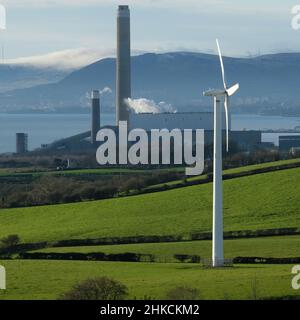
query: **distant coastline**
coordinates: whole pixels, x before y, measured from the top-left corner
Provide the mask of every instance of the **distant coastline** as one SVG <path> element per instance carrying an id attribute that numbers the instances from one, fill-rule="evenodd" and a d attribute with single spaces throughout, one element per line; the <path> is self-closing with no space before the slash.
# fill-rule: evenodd
<path id="1" fill-rule="evenodd" d="M 30 150 L 38 147 L 42 144 L 45 144 L 83 132 L 88 131 L 90 127 L 90 115 L 88 107 L 87 112 L 83 113 L 30 113 L 0 113 L 0 153 L 11 152 L 15 152 L 15 136 L 16 132 L 21 132 L 28 133 L 29 145 Z M 279 130 L 283 129 L 290 130 L 300 125 L 300 117 L 282 116 L 271 116 L 252 114 L 236 114 L 232 113 L 232 130 Z M 101 125 L 111 125 L 115 123 L 115 113 L 102 113 L 101 118 Z M 286 133 L 267 133 L 263 135 L 263 141 L 278 143 L 278 136 Z"/>
<path id="2" fill-rule="evenodd" d="M 74 115 L 81 114 L 90 114 L 90 109 L 88 108 L 69 108 L 73 110 L 67 110 L 65 109 L 60 111 L 58 110 L 52 111 L 48 110 L 42 111 L 44 110 L 28 110 L 28 109 L 12 111 L 0 111 L 0 114 L 6 114 L 17 115 L 28 114 L 45 115 L 49 114 L 50 115 L 66 115 L 70 114 Z M 255 112 L 251 113 L 247 112 L 232 112 L 232 115 L 255 116 L 260 116 L 265 117 L 263 116 L 278 117 L 289 117 L 291 118 L 296 117 L 300 117 L 300 109 L 299 112 L 298 112 L 293 113 L 289 112 L 280 112 L 280 110 L 277 111 L 279 112 L 266 112 L 268 111 L 260 112 Z M 116 113 L 112 112 L 108 112 L 107 110 L 102 110 L 102 114 L 110 115 L 114 115 Z M 180 112 L 185 112 L 184 109 L 180 109 Z M 187 112 L 191 112 L 190 108 Z"/>

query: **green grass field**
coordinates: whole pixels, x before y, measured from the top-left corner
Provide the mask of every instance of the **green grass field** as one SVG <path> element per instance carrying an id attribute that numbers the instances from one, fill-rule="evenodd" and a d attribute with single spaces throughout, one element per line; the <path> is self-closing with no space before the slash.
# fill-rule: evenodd
<path id="1" fill-rule="evenodd" d="M 274 168 L 274 169 L 278 167 L 287 165 L 298 164 L 300 163 L 300 159 L 298 158 L 296 159 L 282 160 L 274 162 L 269 162 L 260 164 L 245 166 L 235 168 L 231 169 L 223 170 L 223 175 L 230 174 L 237 174 L 250 172 L 254 170 L 264 169 L 269 168 Z M 172 186 L 177 185 L 182 183 L 182 180 L 174 180 L 176 181 L 172 181 L 155 185 L 150 186 L 144 189 L 149 190 L 165 186 Z M 205 173 L 204 175 L 192 177 L 187 178 L 186 181 L 189 182 L 201 181 L 207 179 L 208 176 Z"/>
<path id="2" fill-rule="evenodd" d="M 121 281 L 128 286 L 131 298 L 142 298 L 146 295 L 156 299 L 163 299 L 170 288 L 184 285 L 199 288 L 202 299 L 253 299 L 255 295 L 259 298 L 264 298 L 272 296 L 276 297 L 300 294 L 291 288 L 292 277 L 291 272 L 292 265 L 238 265 L 232 268 L 222 269 L 204 269 L 195 264 L 167 263 L 132 263 L 110 262 L 52 261 L 0 261 L 6 267 L 8 291 L 0 292 L 0 299 L 56 299 L 73 285 L 79 281 L 100 276 L 108 276 Z"/>
<path id="3" fill-rule="evenodd" d="M 1 237 L 11 234 L 18 234 L 24 242 L 52 241 L 65 239 L 147 235 L 169 235 L 184 234 L 197 231 L 210 231 L 212 222 L 212 183 L 184 188 L 164 192 L 142 195 L 131 197 L 72 204 L 0 210 L 0 233 Z M 300 168 L 296 168 L 224 181 L 224 218 L 225 230 L 250 230 L 300 226 L 300 209 L 299 205 L 300 183 Z"/>
<path id="4" fill-rule="evenodd" d="M 49 248 L 35 251 L 37 252 L 72 253 L 89 253 L 102 252 L 107 254 L 124 253 L 129 252 L 134 253 L 151 254 L 155 255 L 156 259 L 161 262 L 166 261 L 175 263 L 174 254 L 200 255 L 203 258 L 211 258 L 211 241 L 187 241 L 185 242 L 161 243 L 149 243 L 141 244 L 119 245 L 90 246 L 74 247 L 69 247 Z M 275 237 L 265 237 L 245 239 L 228 240 L 224 240 L 225 258 L 232 258 L 240 256 L 245 257 L 249 257 L 253 256 L 258 257 L 279 258 L 300 257 L 300 236 L 279 236 Z"/>
<path id="5" fill-rule="evenodd" d="M 128 286 L 131 298 L 151 297 L 157 299 L 165 298 L 166 292 L 172 287 L 185 285 L 198 288 L 203 299 L 244 299 L 276 297 L 300 295 L 300 292 L 291 288 L 291 265 L 236 265 L 232 268 L 206 269 L 197 264 L 172 263 L 174 254 L 195 254 L 207 259 L 211 254 L 211 241 L 185 241 L 187 242 L 137 244 L 58 248 L 44 249 L 40 252 L 93 252 L 116 253 L 132 252 L 148 254 L 154 254 L 160 262 L 168 261 L 168 263 L 136 263 L 114 262 L 34 260 L 2 260 L 0 264 L 6 266 L 7 276 L 7 291 L 0 291 L 0 299 L 56 299 L 78 281 L 99 276 L 108 276 L 121 281 Z M 212 183 L 143 195 L 98 201 L 62 205 L 0 210 L 0 238 L 10 234 L 18 234 L 24 242 L 55 241 L 59 240 L 149 235 L 187 235 L 192 232 L 211 231 L 212 217 Z M 295 168 L 244 177 L 224 181 L 224 225 L 226 231 L 243 230 L 256 230 L 274 228 L 300 227 L 300 208 L 299 204 L 300 184 L 300 168 Z M 280 258 L 285 257 L 300 257 L 300 236 L 296 235 L 229 240 L 225 240 L 225 257 L 230 258 L 238 256 L 256 256 Z M 253 166 L 229 170 L 225 173 L 236 173 L 253 170 Z M 278 162 L 256 166 L 255 168 L 277 166 L 285 163 Z"/>
<path id="6" fill-rule="evenodd" d="M 248 171 L 259 169 L 270 168 L 272 168 L 285 165 L 294 164 L 298 164 L 300 163 L 300 159 L 298 158 L 295 159 L 283 160 L 272 162 L 268 162 L 254 165 L 244 166 L 227 170 L 226 169 L 226 173 L 230 174 L 234 173 L 238 173 Z"/>

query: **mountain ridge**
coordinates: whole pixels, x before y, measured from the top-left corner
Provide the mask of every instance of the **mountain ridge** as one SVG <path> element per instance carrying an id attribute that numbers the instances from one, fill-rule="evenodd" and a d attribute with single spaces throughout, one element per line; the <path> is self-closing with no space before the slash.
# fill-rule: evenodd
<path id="1" fill-rule="evenodd" d="M 210 105 L 210 100 L 202 96 L 202 92 L 207 89 L 222 86 L 218 56 L 211 54 L 180 51 L 181 52 L 155 53 L 147 53 L 132 57 L 132 97 L 137 98 L 145 98 L 157 101 L 164 101 L 172 105 L 179 111 L 190 111 L 198 107 L 202 110 L 206 110 Z M 224 56 L 224 61 L 228 85 L 239 82 L 241 88 L 232 102 L 234 112 L 261 113 L 267 112 L 276 113 L 288 113 L 292 115 L 300 113 L 300 80 L 298 76 L 300 72 L 300 53 L 278 53 L 252 57 L 243 57 L 237 58 Z M 89 107 L 88 93 L 93 89 L 111 88 L 113 94 L 102 96 L 102 104 L 105 112 L 114 112 L 115 74 L 115 58 L 105 58 L 72 72 L 59 81 L 51 84 L 43 84 L 29 88 L 13 90 L 0 94 L 1 102 L 1 112 L 26 109 L 59 111 L 80 108 L 85 109 Z"/>

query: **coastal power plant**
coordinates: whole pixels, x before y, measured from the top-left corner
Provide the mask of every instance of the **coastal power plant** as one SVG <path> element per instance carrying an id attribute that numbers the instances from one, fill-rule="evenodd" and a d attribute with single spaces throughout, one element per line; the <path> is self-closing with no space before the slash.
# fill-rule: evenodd
<path id="1" fill-rule="evenodd" d="M 122 5 L 118 7 L 117 20 L 117 49 L 116 72 L 116 125 L 118 126 L 119 121 L 125 121 L 129 122 L 129 108 L 127 105 L 126 100 L 131 97 L 131 56 L 130 23 L 130 11 L 128 5 Z"/>
<path id="2" fill-rule="evenodd" d="M 118 132 L 119 121 L 127 121 L 129 130 L 136 129 L 142 129 L 149 131 L 152 129 L 166 129 L 170 130 L 175 129 L 193 129 L 205 129 L 205 144 L 212 144 L 213 140 L 214 118 L 213 112 L 203 112 L 196 109 L 195 112 L 172 112 L 150 113 L 137 113 L 129 107 L 128 100 L 131 96 L 131 82 L 132 78 L 131 71 L 131 41 L 130 10 L 128 5 L 119 5 L 117 11 L 117 33 L 116 37 L 117 41 L 116 46 L 117 50 L 116 63 L 116 77 L 115 108 L 116 122 L 115 126 L 105 126 Z M 100 119 L 101 115 L 100 106 L 101 93 L 97 90 L 92 90 L 90 105 L 91 107 L 91 126 L 90 130 L 65 139 L 60 140 L 46 146 L 42 151 L 78 152 L 94 151 L 100 143 L 96 141 L 97 133 L 101 128 Z M 228 122 L 229 138 L 244 150 L 249 151 L 258 147 L 261 142 L 261 131 L 231 131 L 231 121 L 229 113 Z M 221 126 L 224 134 L 226 127 L 226 119 L 223 113 L 221 122 Z"/>
<path id="3" fill-rule="evenodd" d="M 119 121 L 127 121 L 129 129 L 141 128 L 149 131 L 152 129 L 163 129 L 165 128 L 171 130 L 177 128 L 182 129 L 193 129 L 202 128 L 206 130 L 212 130 L 213 126 L 213 113 L 194 112 L 184 113 L 136 113 L 130 110 L 127 102 L 128 98 L 131 98 L 131 42 L 130 11 L 128 5 L 119 5 L 117 13 L 117 46 L 116 69 L 116 126 L 118 127 Z M 223 127 L 225 129 L 225 122 Z"/>

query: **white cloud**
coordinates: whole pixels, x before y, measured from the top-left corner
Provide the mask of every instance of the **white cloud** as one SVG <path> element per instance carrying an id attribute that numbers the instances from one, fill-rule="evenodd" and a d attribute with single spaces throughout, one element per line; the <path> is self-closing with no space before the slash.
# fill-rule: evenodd
<path id="1" fill-rule="evenodd" d="M 107 58 L 114 58 L 116 55 L 115 50 L 111 49 L 103 50 L 95 49 L 79 48 L 77 49 L 70 49 L 48 53 L 47 54 L 25 57 L 16 58 L 12 59 L 5 59 L 5 63 L 9 64 L 26 65 L 30 65 L 38 67 L 50 67 L 62 70 L 74 69 L 86 66 L 102 59 Z M 140 55 L 147 52 L 146 51 L 136 50 L 132 50 L 132 56 Z M 109 88 L 103 88 L 103 93 L 109 93 Z"/>
<path id="2" fill-rule="evenodd" d="M 113 50 L 101 51 L 102 50 L 80 48 L 78 49 L 71 49 L 62 51 L 54 52 L 47 54 L 43 55 L 11 59 L 6 60 L 6 63 L 11 64 L 23 64 L 32 65 L 38 67 L 51 67 L 59 69 L 74 69 L 82 67 L 88 65 L 101 59 L 114 56 Z"/>

